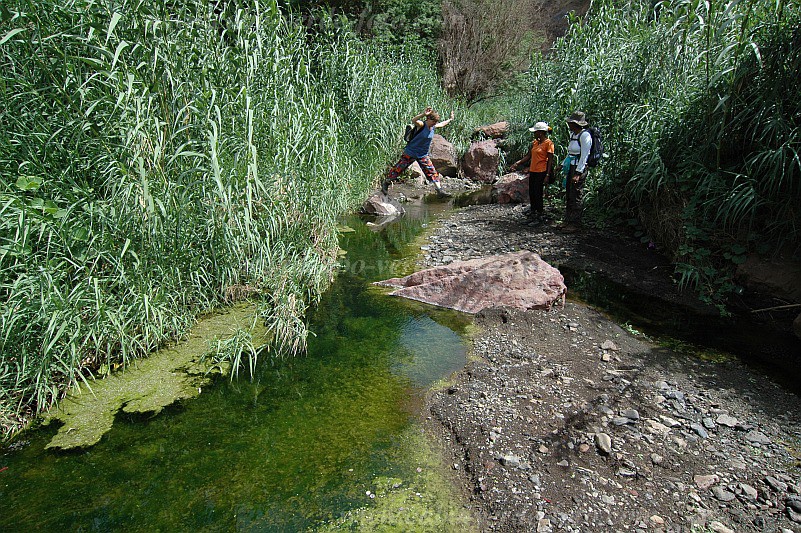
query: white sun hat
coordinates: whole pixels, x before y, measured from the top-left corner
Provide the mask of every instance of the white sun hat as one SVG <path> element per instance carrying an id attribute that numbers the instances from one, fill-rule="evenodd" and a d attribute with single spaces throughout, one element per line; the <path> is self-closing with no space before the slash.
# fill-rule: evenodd
<path id="1" fill-rule="evenodd" d="M 549 132 L 551 129 L 546 122 L 541 121 L 536 123 L 535 123 L 533 127 L 529 128 L 529 132 L 543 131 Z"/>

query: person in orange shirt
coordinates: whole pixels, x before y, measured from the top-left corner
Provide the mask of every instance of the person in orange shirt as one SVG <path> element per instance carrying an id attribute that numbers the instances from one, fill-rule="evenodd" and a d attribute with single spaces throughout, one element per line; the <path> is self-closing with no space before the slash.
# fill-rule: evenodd
<path id="1" fill-rule="evenodd" d="M 529 153 L 521 159 L 510 166 L 510 170 L 514 171 L 519 166 L 529 163 L 529 181 L 530 209 L 529 218 L 533 224 L 538 225 L 544 223 L 544 209 L 543 200 L 545 184 L 552 182 L 554 175 L 554 144 L 548 137 L 548 133 L 553 130 L 544 122 L 538 122 L 528 130 L 534 133 L 534 139 Z"/>

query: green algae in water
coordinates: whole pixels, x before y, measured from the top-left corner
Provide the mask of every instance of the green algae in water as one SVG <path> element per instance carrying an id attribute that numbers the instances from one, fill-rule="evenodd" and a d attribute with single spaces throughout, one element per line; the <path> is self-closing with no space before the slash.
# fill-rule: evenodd
<path id="1" fill-rule="evenodd" d="M 314 531 L 329 533 L 343 530 L 373 532 L 379 531 L 394 532 L 453 532 L 458 531 L 466 533 L 477 531 L 473 517 L 461 504 L 453 486 L 443 473 L 442 452 L 434 448 L 418 428 L 411 428 L 405 431 L 397 451 L 406 457 L 407 468 L 405 472 L 399 472 L 403 477 L 380 476 L 373 479 L 373 487 L 368 496 L 372 501 L 367 505 L 350 511 L 332 523 L 321 524 L 314 527 Z"/>
<path id="2" fill-rule="evenodd" d="M 425 441 L 409 439 L 417 432 L 417 407 L 428 386 L 463 365 L 466 349 L 459 337 L 439 321 L 447 316 L 427 307 L 384 296 L 369 287 L 378 272 L 360 276 L 344 270 L 310 317 L 313 335 L 306 357 L 262 362 L 253 381 L 219 379 L 191 401 L 176 403 L 157 416 L 118 412 L 113 427 L 95 447 L 68 452 L 56 452 L 43 449 L 54 432 L 49 428 L 27 436 L 32 444 L 18 452 L 0 457 L 0 493 L 0 530 L 253 531 L 300 531 L 322 527 L 333 527 L 390 530 L 425 530 L 426 526 L 407 515 L 404 504 L 413 489 L 428 524 L 463 523 L 456 496 L 438 488 L 447 484 L 437 471 L 415 453 Z M 349 256 L 363 259 L 367 265 L 396 259 L 399 235 L 372 234 L 356 221 L 349 224 L 357 231 L 347 234 Z M 413 236 L 416 230 L 409 220 L 402 231 Z M 420 357 L 429 348 L 441 356 Z M 371 499 L 366 492 L 385 495 Z"/>
<path id="3" fill-rule="evenodd" d="M 57 408 L 45 417 L 45 424 L 57 420 L 63 424 L 46 448 L 66 449 L 93 446 L 112 428 L 115 415 L 121 410 L 127 413 L 158 413 L 164 408 L 178 401 L 196 397 L 209 381 L 207 374 L 214 368 L 213 363 L 204 361 L 204 356 L 209 352 L 209 339 L 231 336 L 238 331 L 245 331 L 259 344 L 264 344 L 266 337 L 266 330 L 255 318 L 255 306 L 240 305 L 202 319 L 191 331 L 187 339 L 151 354 L 148 358 L 137 361 L 125 370 L 85 384 L 62 401 Z"/>

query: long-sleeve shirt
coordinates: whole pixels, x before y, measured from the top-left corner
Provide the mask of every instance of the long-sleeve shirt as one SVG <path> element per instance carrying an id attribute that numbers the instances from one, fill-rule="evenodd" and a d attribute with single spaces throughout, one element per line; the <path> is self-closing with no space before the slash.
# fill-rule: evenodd
<path id="1" fill-rule="evenodd" d="M 568 154 L 577 158 L 577 164 L 576 172 L 584 172 L 589 154 L 592 146 L 592 137 L 589 131 L 585 129 L 577 135 L 575 134 L 571 134 L 568 146 Z"/>

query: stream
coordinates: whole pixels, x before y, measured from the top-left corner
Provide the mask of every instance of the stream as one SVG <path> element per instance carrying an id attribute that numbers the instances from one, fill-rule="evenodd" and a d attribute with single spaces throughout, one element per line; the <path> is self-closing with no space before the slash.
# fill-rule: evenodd
<path id="1" fill-rule="evenodd" d="M 371 529 L 381 524 L 430 530 L 445 524 L 462 524 L 469 530 L 469 518 L 442 475 L 437 452 L 425 438 L 417 420 L 426 390 L 465 364 L 467 319 L 460 314 L 390 297 L 370 282 L 407 273 L 416 250 L 412 243 L 443 204 L 409 206 L 407 215 L 378 233 L 357 217 L 346 218 L 340 246 L 347 252 L 336 280 L 311 315 L 308 355 L 262 363 L 254 380 L 219 378 L 196 398 L 176 404 L 155 415 L 118 414 L 111 430 L 93 447 L 65 452 L 44 449 L 56 430 L 47 426 L 22 436 L 29 443 L 0 457 L 0 531 L 242 531 L 275 531 Z"/>
<path id="2" fill-rule="evenodd" d="M 387 295 L 371 282 L 412 273 L 425 227 L 450 207 L 449 203 L 407 204 L 407 215 L 381 228 L 355 216 L 342 220 L 341 246 L 345 251 L 336 280 L 310 315 L 309 353 L 300 357 L 261 362 L 254 380 L 219 378 L 196 398 L 174 404 L 156 415 L 118 413 L 111 430 L 94 446 L 73 451 L 57 451 L 44 448 L 57 431 L 52 426 L 30 431 L 0 457 L 0 531 L 320 531 L 388 529 L 394 531 L 472 531 L 474 524 L 444 472 L 437 444 L 428 441 L 418 421 L 426 392 L 466 364 L 468 316 Z M 801 361 L 797 341 L 777 337 L 766 343 L 759 331 L 736 322 L 690 316 L 640 296 L 629 296 L 624 288 L 594 276 L 564 268 L 573 295 L 612 314 L 621 323 L 631 322 L 653 332 L 718 350 L 758 359 L 759 351 L 778 350 Z"/>

